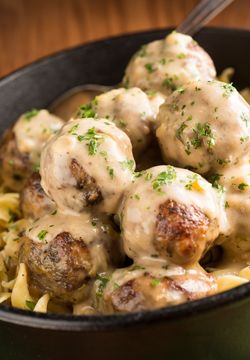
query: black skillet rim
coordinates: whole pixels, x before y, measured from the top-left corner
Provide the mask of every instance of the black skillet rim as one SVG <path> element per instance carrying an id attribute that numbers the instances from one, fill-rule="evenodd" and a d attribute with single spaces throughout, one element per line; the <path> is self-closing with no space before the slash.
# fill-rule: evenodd
<path id="1" fill-rule="evenodd" d="M 197 315 L 227 306 L 234 306 L 247 299 L 250 295 L 250 282 L 222 293 L 187 303 L 159 309 L 125 314 L 103 315 L 92 315 L 76 316 L 72 315 L 45 313 L 47 314 L 37 313 L 33 313 L 29 311 L 18 309 L 5 305 L 0 305 L 0 321 L 22 326 L 59 331 L 94 331 L 113 330 L 130 326 L 148 324 L 154 322 L 174 321 L 185 317 Z M 53 58 L 64 56 L 68 53 L 84 46 L 92 47 L 107 41 L 120 40 L 138 35 L 155 34 L 165 32 L 169 32 L 172 28 L 154 30 L 129 33 L 124 35 L 111 37 L 82 45 L 66 49 L 51 55 L 46 56 L 11 73 L 0 79 L 0 84 L 15 80 L 15 78 L 24 74 L 31 69 L 38 67 Z M 250 30 L 235 28 L 226 28 L 214 27 L 212 28 L 206 28 L 202 30 L 208 33 L 214 33 L 221 32 L 228 35 L 235 32 L 250 38 Z"/>

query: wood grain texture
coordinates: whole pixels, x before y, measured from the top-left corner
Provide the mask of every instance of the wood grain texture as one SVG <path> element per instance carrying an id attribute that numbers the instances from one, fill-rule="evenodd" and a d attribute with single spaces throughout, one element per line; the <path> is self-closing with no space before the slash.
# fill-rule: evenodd
<path id="1" fill-rule="evenodd" d="M 0 77 L 17 68 L 48 54 L 89 41 L 128 32 L 165 27 L 178 24 L 198 1 L 196 0 L 0 0 Z M 236 0 L 210 24 L 213 26 L 230 26 L 250 29 L 250 0 Z"/>

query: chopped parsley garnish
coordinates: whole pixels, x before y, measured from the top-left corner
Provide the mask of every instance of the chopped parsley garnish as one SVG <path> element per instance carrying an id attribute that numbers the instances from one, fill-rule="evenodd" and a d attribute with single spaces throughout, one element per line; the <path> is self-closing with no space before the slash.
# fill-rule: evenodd
<path id="1" fill-rule="evenodd" d="M 73 135 L 77 135 L 77 133 L 76 132 L 79 126 L 79 124 L 77 124 L 73 126 L 68 132 L 69 134 Z"/>
<path id="2" fill-rule="evenodd" d="M 57 210 L 54 210 L 51 214 L 52 216 L 53 214 L 53 216 L 57 214 Z"/>
<path id="3" fill-rule="evenodd" d="M 186 58 L 186 54 L 184 53 L 179 53 L 177 56 L 178 59 L 182 59 Z"/>
<path id="4" fill-rule="evenodd" d="M 249 140 L 249 136 L 244 136 L 246 137 L 240 137 L 240 142 L 243 143 L 244 143 L 244 142 Z"/>
<path id="5" fill-rule="evenodd" d="M 116 290 L 121 286 L 119 284 L 115 282 L 113 285 L 114 290 Z"/>
<path id="6" fill-rule="evenodd" d="M 26 303 L 26 307 L 30 310 L 33 311 L 36 305 L 35 302 L 27 300 L 26 299 L 25 305 Z"/>
<path id="7" fill-rule="evenodd" d="M 162 186 L 170 183 L 174 180 L 176 179 L 176 172 L 173 166 L 168 165 L 167 168 L 167 170 L 160 173 L 152 182 L 153 189 L 159 192 L 161 192 L 161 188 Z"/>
<path id="8" fill-rule="evenodd" d="M 182 122 L 181 124 L 176 131 L 176 136 L 181 142 L 182 138 L 183 132 L 187 126 L 185 122 Z"/>
<path id="9" fill-rule="evenodd" d="M 216 160 L 218 164 L 223 166 L 231 162 L 229 161 L 231 160 L 220 159 L 218 159 Z"/>
<path id="10" fill-rule="evenodd" d="M 196 149 L 200 147 L 202 143 L 203 138 L 206 138 L 207 140 L 207 144 L 209 148 L 213 147 L 215 144 L 215 140 L 210 124 L 208 123 L 200 124 L 202 123 L 197 123 L 195 129 L 193 129 L 194 137 L 191 141 L 192 146 Z"/>
<path id="11" fill-rule="evenodd" d="M 217 173 L 214 174 L 212 174 L 210 178 L 210 181 L 212 185 L 212 187 L 216 188 L 218 191 L 223 192 L 226 190 L 224 188 L 219 182 L 222 175 Z"/>
<path id="12" fill-rule="evenodd" d="M 239 184 L 238 187 L 239 190 L 244 191 L 246 187 L 250 186 L 246 183 L 243 182 Z"/>
<path id="13" fill-rule="evenodd" d="M 121 162 L 122 168 L 125 169 L 127 168 L 131 171 L 133 171 L 134 165 L 135 164 L 134 160 L 130 159 L 132 160 L 126 160 Z"/>
<path id="14" fill-rule="evenodd" d="M 140 200 L 140 196 L 137 194 L 135 194 L 134 197 L 136 200 Z"/>
<path id="15" fill-rule="evenodd" d="M 224 84 L 221 86 L 223 90 L 223 97 L 227 97 L 225 98 L 229 97 L 234 90 L 235 89 L 232 84 L 232 83 L 228 84 Z"/>
<path id="16" fill-rule="evenodd" d="M 183 87 L 179 87 L 179 89 L 178 87 L 176 91 L 180 93 L 181 94 L 182 94 L 186 91 L 185 90 Z"/>
<path id="17" fill-rule="evenodd" d="M 99 283 L 98 287 L 96 291 L 96 295 L 99 297 L 102 297 L 103 296 L 103 292 L 108 283 L 110 279 L 102 274 L 97 274 L 97 275 L 96 279 L 100 282 Z"/>
<path id="18" fill-rule="evenodd" d="M 107 166 L 107 170 L 109 175 L 111 179 L 113 179 L 115 175 L 114 174 L 114 169 L 109 166 Z"/>
<path id="19" fill-rule="evenodd" d="M 225 204 L 225 209 L 229 208 L 230 207 L 228 201 L 226 201 Z"/>
<path id="20" fill-rule="evenodd" d="M 185 186 L 186 189 L 190 191 L 194 189 L 199 191 L 202 190 L 202 189 L 198 182 L 199 178 L 199 175 L 197 174 L 193 174 L 195 175 L 188 176 L 189 181 L 188 182 Z"/>
<path id="21" fill-rule="evenodd" d="M 153 73 L 152 72 L 156 71 L 156 68 L 153 67 L 155 66 L 151 63 L 146 63 L 144 66 L 149 73 Z"/>
<path id="22" fill-rule="evenodd" d="M 166 87 L 172 91 L 174 91 L 178 88 L 177 87 L 174 82 L 172 77 L 168 78 L 167 78 L 163 81 L 162 85 Z"/>
<path id="23" fill-rule="evenodd" d="M 96 113 L 93 108 L 93 104 L 92 102 L 90 103 L 81 105 L 79 108 L 77 115 L 77 117 L 82 118 L 94 118 L 96 115 Z"/>
<path id="24" fill-rule="evenodd" d="M 43 241 L 44 239 L 45 241 L 45 238 L 48 233 L 48 231 L 46 230 L 41 230 L 38 234 L 37 236 L 39 240 Z"/>
<path id="25" fill-rule="evenodd" d="M 33 109 L 27 112 L 23 115 L 24 119 L 28 121 L 37 115 L 40 111 L 41 110 Z"/>
<path id="26" fill-rule="evenodd" d="M 151 286 L 155 287 L 159 285 L 161 281 L 158 279 L 152 279 L 150 283 L 151 285 Z"/>
<path id="27" fill-rule="evenodd" d="M 33 165 L 32 166 L 32 170 L 35 172 L 39 172 L 40 170 L 40 164 L 35 164 Z"/>
<path id="28" fill-rule="evenodd" d="M 145 270 L 145 267 L 144 267 L 140 265 L 135 264 L 135 265 L 132 266 L 129 271 L 141 270 Z"/>
<path id="29" fill-rule="evenodd" d="M 94 155 L 96 154 L 101 141 L 103 140 L 103 136 L 97 133 L 96 128 L 95 127 L 89 128 L 85 135 L 78 135 L 75 133 L 71 135 L 77 135 L 78 142 L 87 141 L 87 143 L 88 151 L 89 155 Z"/>

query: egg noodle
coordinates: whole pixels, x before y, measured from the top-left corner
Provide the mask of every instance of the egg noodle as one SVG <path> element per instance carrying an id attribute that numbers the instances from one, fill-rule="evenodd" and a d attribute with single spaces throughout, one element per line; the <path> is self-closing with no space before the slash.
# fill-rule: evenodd
<path id="1" fill-rule="evenodd" d="M 4 188 L 0 188 L 0 303 L 5 303 L 21 309 L 32 310 L 32 311 L 46 313 L 48 309 L 50 298 L 49 294 L 44 294 L 36 301 L 30 294 L 28 284 L 28 276 L 26 266 L 22 262 L 18 267 L 18 253 L 22 236 L 28 224 L 28 220 L 21 217 L 20 204 L 20 195 L 17 193 L 11 193 L 5 192 Z M 250 266 L 239 270 L 225 269 L 219 270 L 215 269 L 211 269 L 211 273 L 214 275 L 217 282 L 219 292 L 227 290 L 250 281 Z M 234 72 L 234 68 L 226 68 L 218 78 L 221 81 L 230 83 Z M 79 315 L 89 313 L 84 304 L 78 304 L 73 307 L 73 313 Z M 250 103 L 250 88 L 246 88 L 241 91 L 241 95 Z M 65 312 L 64 306 L 58 306 L 58 311 Z M 50 304 L 51 308 L 56 312 L 56 305 Z"/>

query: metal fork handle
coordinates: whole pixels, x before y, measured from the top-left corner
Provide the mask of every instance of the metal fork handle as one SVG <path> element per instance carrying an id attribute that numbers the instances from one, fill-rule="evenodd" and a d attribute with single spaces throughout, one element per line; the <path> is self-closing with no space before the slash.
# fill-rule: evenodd
<path id="1" fill-rule="evenodd" d="M 226 7 L 234 0 L 201 0 L 192 10 L 185 20 L 176 28 L 176 31 L 182 33 L 187 34 L 192 36 L 204 26 L 207 23 Z"/>

